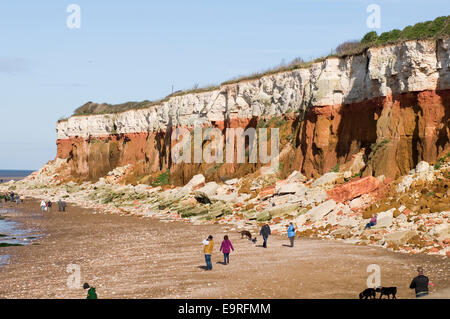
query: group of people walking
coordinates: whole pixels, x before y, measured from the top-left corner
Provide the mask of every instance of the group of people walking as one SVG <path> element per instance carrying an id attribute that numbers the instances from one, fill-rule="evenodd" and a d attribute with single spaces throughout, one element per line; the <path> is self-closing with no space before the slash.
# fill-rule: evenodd
<path id="1" fill-rule="evenodd" d="M 13 192 L 8 192 L 3 195 L 0 196 L 1 199 L 2 197 L 5 203 L 9 201 L 13 203 L 15 202 L 16 204 L 23 203 L 25 199 L 26 198 L 22 195 L 16 194 Z"/>
<path id="2" fill-rule="evenodd" d="M 263 247 L 267 249 L 267 245 L 268 239 L 271 234 L 271 230 L 269 224 L 264 224 L 266 225 L 263 225 L 260 231 L 260 235 L 262 236 L 263 240 Z M 287 236 L 289 240 L 290 244 L 290 247 L 294 247 L 294 243 L 296 235 L 296 230 L 292 222 L 290 222 L 288 226 L 287 232 Z"/>
<path id="3" fill-rule="evenodd" d="M 211 257 L 213 250 L 214 244 L 213 237 L 214 236 L 210 235 L 201 243 L 204 245 L 203 248 L 205 258 L 206 266 L 206 270 L 212 270 L 212 262 Z M 234 252 L 234 248 L 232 244 L 227 235 L 225 235 L 220 247 L 219 252 L 220 250 L 223 254 L 224 256 L 224 260 L 223 265 L 229 264 L 229 256 L 232 249 Z"/>
<path id="4" fill-rule="evenodd" d="M 428 295 L 428 286 L 435 284 L 430 283 L 428 278 L 424 274 L 423 267 L 418 267 L 418 276 L 413 279 L 410 285 L 410 288 L 415 290 L 416 297 L 422 297 Z M 214 245 L 213 236 L 210 235 L 202 242 L 206 265 L 206 270 L 212 270 L 212 261 L 211 257 Z M 224 259 L 223 265 L 229 264 L 230 260 L 229 256 L 231 251 L 235 250 L 227 234 L 225 235 L 220 247 L 219 251 L 223 253 Z M 271 230 L 269 224 L 264 224 L 260 230 L 260 234 L 263 238 L 263 243 L 262 247 L 267 248 L 268 239 L 271 234 Z M 295 227 L 291 221 L 287 229 L 287 236 L 290 243 L 290 247 L 294 247 L 296 232 Z M 370 221 L 366 228 L 369 228 L 376 225 L 376 216 L 375 219 Z"/>
<path id="5" fill-rule="evenodd" d="M 213 237 L 214 236 L 210 235 L 202 242 L 203 246 L 203 250 L 206 264 L 206 270 L 212 270 L 212 261 L 211 257 L 213 250 L 214 244 Z M 223 253 L 224 259 L 223 265 L 229 264 L 230 260 L 230 252 L 235 250 L 230 240 L 228 235 L 225 235 L 220 247 L 219 251 Z M 260 230 L 260 234 L 263 239 L 263 243 L 262 247 L 267 248 L 268 239 L 271 234 L 271 230 L 269 224 L 264 224 Z M 288 226 L 287 234 L 290 241 L 290 247 L 293 247 L 296 233 L 295 232 L 295 228 L 292 222 Z"/>
<path id="6" fill-rule="evenodd" d="M 40 204 L 41 209 L 42 213 L 47 212 L 51 212 L 51 207 L 52 209 L 53 204 L 51 201 L 51 200 L 46 201 L 42 200 Z M 60 199 L 59 199 L 57 203 L 58 205 L 58 211 L 63 212 L 67 211 L 66 210 L 66 206 L 67 206 L 66 202 Z"/>

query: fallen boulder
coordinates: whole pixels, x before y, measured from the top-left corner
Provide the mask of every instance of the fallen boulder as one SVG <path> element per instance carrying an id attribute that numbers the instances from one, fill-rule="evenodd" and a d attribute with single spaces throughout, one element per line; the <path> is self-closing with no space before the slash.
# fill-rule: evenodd
<path id="1" fill-rule="evenodd" d="M 350 229 L 349 229 L 345 227 L 341 227 L 331 232 L 330 235 L 334 237 L 345 239 L 351 237 L 351 233 Z"/>
<path id="2" fill-rule="evenodd" d="M 237 202 L 239 198 L 238 194 L 234 193 L 230 193 L 232 194 L 217 195 L 209 196 L 209 200 L 212 202 L 214 202 L 221 201 L 227 203 L 225 202 L 235 203 Z"/>
<path id="3" fill-rule="evenodd" d="M 272 217 L 287 215 L 291 213 L 296 211 L 300 206 L 299 204 L 287 204 L 278 206 L 275 207 L 266 209 Z"/>
<path id="4" fill-rule="evenodd" d="M 281 185 L 277 191 L 277 194 L 283 195 L 284 194 L 294 194 L 298 193 L 299 194 L 305 194 L 307 187 L 300 183 L 289 183 L 287 184 Z"/>
<path id="5" fill-rule="evenodd" d="M 392 225 L 393 219 L 393 214 L 396 209 L 397 208 L 393 208 L 387 211 L 383 212 L 382 212 L 377 215 L 377 224 L 371 228 L 376 228 L 374 229 L 389 227 Z"/>
<path id="6" fill-rule="evenodd" d="M 270 186 L 263 189 L 261 191 L 259 194 L 259 196 L 262 200 L 263 199 L 267 197 L 273 196 L 275 192 L 275 185 L 271 186 Z"/>
<path id="7" fill-rule="evenodd" d="M 176 197 L 181 197 L 186 195 L 192 192 L 192 191 L 201 187 L 205 184 L 205 178 L 202 174 L 198 174 L 198 175 L 193 176 L 191 180 L 177 192 Z"/>
<path id="8" fill-rule="evenodd" d="M 192 177 L 192 178 L 185 186 L 189 187 L 193 189 L 197 187 L 201 186 L 205 184 L 205 177 L 201 174 L 199 174 Z"/>
<path id="9" fill-rule="evenodd" d="M 313 208 L 307 212 L 307 214 L 310 220 L 314 222 L 321 219 L 329 213 L 336 207 L 337 203 L 332 199 L 329 200 Z"/>
<path id="10" fill-rule="evenodd" d="M 307 195 L 301 196 L 299 196 L 305 199 L 303 200 L 302 201 L 302 205 L 305 207 L 312 204 L 322 203 L 324 201 L 328 198 L 327 192 L 325 190 L 317 188 L 313 188 L 311 189 L 307 189 L 306 194 Z"/>
<path id="11" fill-rule="evenodd" d="M 271 217 L 270 213 L 266 210 L 265 210 L 261 212 L 256 215 L 256 220 L 259 221 L 267 221 L 271 219 Z"/>
<path id="12" fill-rule="evenodd" d="M 287 182 L 290 183 L 301 183 L 306 181 L 306 177 L 304 175 L 297 171 L 293 171 L 289 176 L 287 179 Z"/>
<path id="13" fill-rule="evenodd" d="M 408 240 L 412 238 L 417 234 L 416 231 L 412 230 L 404 230 L 406 231 L 401 231 L 390 233 L 385 235 L 384 238 L 387 243 L 398 245 L 401 244 L 405 244 Z"/>
<path id="14" fill-rule="evenodd" d="M 433 233 L 436 235 L 437 239 L 443 241 L 450 238 L 450 225 L 446 223 L 445 224 L 441 224 L 434 227 Z"/>
<path id="15" fill-rule="evenodd" d="M 340 185 L 332 189 L 327 192 L 328 196 L 333 199 L 337 202 L 342 202 L 353 199 L 364 194 L 370 193 L 380 187 L 381 182 L 371 175 L 367 177 L 363 178 Z"/>
<path id="16" fill-rule="evenodd" d="M 198 196 L 207 197 L 215 195 L 219 186 L 216 182 L 209 182 L 204 186 L 194 191 L 194 196 Z"/>

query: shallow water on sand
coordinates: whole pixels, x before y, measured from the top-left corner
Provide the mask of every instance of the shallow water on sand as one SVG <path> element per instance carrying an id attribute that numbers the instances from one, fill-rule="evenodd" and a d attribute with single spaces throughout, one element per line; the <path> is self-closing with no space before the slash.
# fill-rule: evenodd
<path id="1" fill-rule="evenodd" d="M 43 236 L 39 234 L 35 235 L 35 230 L 31 229 L 24 229 L 22 225 L 19 223 L 8 219 L 8 213 L 12 211 L 10 209 L 0 208 L 0 247 L 16 246 L 27 245 L 32 244 L 36 240 Z M 0 255 L 0 266 L 3 266 L 9 263 L 9 255 Z"/>

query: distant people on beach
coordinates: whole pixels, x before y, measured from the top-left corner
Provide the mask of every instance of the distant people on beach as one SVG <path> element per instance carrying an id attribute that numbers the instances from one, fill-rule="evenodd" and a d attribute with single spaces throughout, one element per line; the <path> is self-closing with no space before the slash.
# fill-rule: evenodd
<path id="1" fill-rule="evenodd" d="M 224 265 L 229 264 L 229 255 L 232 249 L 234 252 L 234 248 L 233 246 L 227 235 L 225 235 L 220 247 L 219 251 L 220 251 L 223 253 L 224 257 Z"/>
<path id="2" fill-rule="evenodd" d="M 267 242 L 268 238 L 271 233 L 271 231 L 270 226 L 266 223 L 267 224 L 263 225 L 260 231 L 260 234 L 263 238 L 263 247 L 266 248 L 267 248 Z"/>
<path id="3" fill-rule="evenodd" d="M 89 287 L 91 286 L 87 283 L 84 283 L 83 288 L 84 289 L 89 289 L 88 292 L 86 300 L 87 299 L 98 299 L 98 297 L 96 293 L 96 288 L 94 287 Z"/>
<path id="4" fill-rule="evenodd" d="M 201 243 L 204 245 L 203 249 L 205 258 L 206 266 L 206 270 L 212 270 L 212 264 L 211 257 L 213 249 L 214 244 L 212 235 L 209 235 L 207 239 L 206 239 Z"/>
<path id="5" fill-rule="evenodd" d="M 61 200 L 60 198 L 57 203 L 58 205 L 58 211 L 63 212 L 65 212 L 66 206 L 66 202 Z"/>
<path id="6" fill-rule="evenodd" d="M 295 228 L 292 222 L 290 222 L 287 232 L 287 235 L 289 239 L 290 243 L 290 247 L 294 247 L 294 242 L 296 234 L 295 229 Z"/>
<path id="7" fill-rule="evenodd" d="M 410 289 L 415 289 L 416 298 L 419 298 L 428 295 L 429 292 L 428 287 L 429 285 L 434 286 L 434 284 L 430 282 L 428 277 L 424 275 L 424 271 L 422 267 L 418 267 L 417 269 L 418 275 L 412 281 L 410 285 Z"/>
<path id="8" fill-rule="evenodd" d="M 372 217 L 369 222 L 369 223 L 366 224 L 365 229 L 369 229 L 377 224 L 377 215 L 373 214 L 372 213 Z"/>
<path id="9" fill-rule="evenodd" d="M 48 200 L 46 204 L 47 210 L 50 214 L 51 211 L 52 203 L 49 199 L 49 202 Z"/>
<path id="10" fill-rule="evenodd" d="M 40 204 L 41 210 L 43 214 L 44 214 L 44 213 L 47 209 L 47 205 L 45 201 L 43 199 Z"/>

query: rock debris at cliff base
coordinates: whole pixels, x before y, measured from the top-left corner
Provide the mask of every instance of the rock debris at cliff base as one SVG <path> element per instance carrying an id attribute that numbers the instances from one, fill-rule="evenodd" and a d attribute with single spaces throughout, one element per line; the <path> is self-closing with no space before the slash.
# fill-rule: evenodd
<path id="1" fill-rule="evenodd" d="M 350 170 L 327 173 L 316 179 L 307 179 L 301 172 L 294 171 L 285 179 L 280 179 L 277 174 L 263 171 L 245 178 L 228 180 L 224 183 L 207 182 L 202 174 L 195 175 L 190 182 L 181 187 L 167 185 L 154 187 L 142 184 L 135 186 L 121 182 L 129 167 L 117 168 L 95 183 L 89 182 L 78 184 L 73 182 L 61 183 L 61 176 L 67 167 L 67 162 L 60 159 L 51 162 L 22 181 L 1 184 L 0 191 L 12 190 L 30 197 L 57 200 L 61 198 L 68 202 L 84 207 L 93 209 L 95 213 L 110 213 L 122 215 L 133 215 L 157 219 L 167 223 L 179 220 L 195 224 L 220 224 L 229 225 L 232 231 L 246 229 L 256 234 L 262 223 L 268 222 L 274 234 L 285 234 L 288 223 L 292 221 L 297 226 L 297 237 L 312 237 L 337 240 L 360 245 L 377 246 L 404 253 L 438 255 L 446 258 L 450 257 L 450 154 L 437 165 L 420 162 L 414 170 L 396 180 L 391 180 L 384 177 L 361 177 L 353 175 Z M 378 218 L 377 225 L 365 231 L 364 227 L 374 213 Z M 355 161 L 343 169 L 358 166 Z"/>

